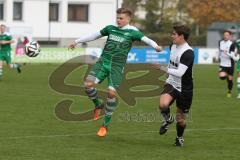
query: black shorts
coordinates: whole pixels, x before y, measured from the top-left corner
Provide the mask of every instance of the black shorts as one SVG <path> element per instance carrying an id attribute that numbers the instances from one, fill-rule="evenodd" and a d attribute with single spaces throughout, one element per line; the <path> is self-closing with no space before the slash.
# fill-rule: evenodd
<path id="1" fill-rule="evenodd" d="M 176 99 L 176 103 L 177 107 L 183 111 L 183 113 L 188 113 L 190 109 L 192 102 L 193 95 L 193 91 L 191 90 L 187 91 L 183 91 L 181 92 L 175 89 L 172 85 L 168 84 L 166 84 L 165 83 L 164 88 L 161 94 L 166 94 L 166 93 L 172 96 L 173 98 L 173 99 L 170 104 L 171 105 Z"/>
<path id="2" fill-rule="evenodd" d="M 230 67 L 219 66 L 219 72 L 224 72 L 228 74 L 229 75 L 233 76 L 234 72 L 234 65 Z"/>

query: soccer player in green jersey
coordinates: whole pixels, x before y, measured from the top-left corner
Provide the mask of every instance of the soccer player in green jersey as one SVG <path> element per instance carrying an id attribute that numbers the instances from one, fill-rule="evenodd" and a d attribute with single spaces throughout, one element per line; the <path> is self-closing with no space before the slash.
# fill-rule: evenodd
<path id="1" fill-rule="evenodd" d="M 107 26 L 101 30 L 95 33 L 83 36 L 71 43 L 69 46 L 70 49 L 74 49 L 78 43 L 88 42 L 102 37 L 107 35 L 107 40 L 100 58 L 94 65 L 86 78 L 84 83 L 85 87 L 86 93 L 93 102 L 95 106 L 94 113 L 94 120 L 99 119 L 100 112 L 104 107 L 102 103 L 99 99 L 97 93 L 96 84 L 101 83 L 106 77 L 108 80 L 108 97 L 106 102 L 105 111 L 104 122 L 102 126 L 97 133 L 98 136 L 103 137 L 106 135 L 109 124 L 113 113 L 117 106 L 116 97 L 116 91 L 120 84 L 122 80 L 123 72 L 126 62 L 128 54 L 134 41 L 142 41 L 152 47 L 158 52 L 161 52 L 161 47 L 157 43 L 145 36 L 136 27 L 129 25 L 131 19 L 132 13 L 130 10 L 123 8 L 119 8 L 117 11 L 117 26 L 111 25 Z"/>
<path id="2" fill-rule="evenodd" d="M 11 43 L 14 43 L 14 40 L 13 40 L 11 35 L 10 34 L 6 32 L 6 26 L 2 24 L 0 26 L 0 78 L 2 77 L 3 73 L 3 62 L 5 61 L 9 67 L 9 68 L 14 69 L 18 69 L 16 70 L 20 73 L 21 71 L 20 66 L 19 64 L 15 64 L 11 63 Z"/>
<path id="3" fill-rule="evenodd" d="M 232 65 L 230 69 L 232 73 L 232 77 L 233 79 L 234 68 L 235 60 L 237 63 L 237 69 L 238 75 L 237 82 L 238 94 L 237 98 L 240 98 L 240 59 L 239 61 L 240 54 L 239 56 L 240 48 L 240 39 L 239 39 L 234 42 L 232 42 L 229 48 L 229 52 L 226 53 L 227 56 L 231 58 L 231 63 Z M 231 87 L 233 84 L 232 82 L 232 84 Z"/>
<path id="4" fill-rule="evenodd" d="M 237 81 L 238 95 L 237 98 L 240 98 L 240 59 L 238 59 L 237 64 L 237 70 L 238 74 Z M 235 44 L 236 44 L 238 55 L 239 57 L 240 51 L 240 39 L 236 40 Z"/>

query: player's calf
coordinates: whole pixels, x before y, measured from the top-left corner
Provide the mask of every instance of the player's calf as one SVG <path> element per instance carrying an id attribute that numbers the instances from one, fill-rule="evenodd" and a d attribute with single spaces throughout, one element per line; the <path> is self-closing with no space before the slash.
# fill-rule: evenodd
<path id="1" fill-rule="evenodd" d="M 21 73 L 21 65 L 20 64 L 12 63 L 14 64 L 9 64 L 9 68 L 12 69 L 16 69 L 18 73 Z"/>
<path id="2" fill-rule="evenodd" d="M 170 108 L 165 106 L 162 102 L 159 107 L 161 112 L 162 118 L 163 116 L 163 121 L 160 127 L 159 134 L 161 135 L 166 133 L 170 124 L 172 124 L 174 121 L 174 117 L 170 115 Z"/>
<path id="3" fill-rule="evenodd" d="M 173 123 L 174 121 L 174 117 L 173 116 L 169 116 L 169 119 L 163 121 L 160 127 L 159 134 L 162 135 L 166 133 L 169 127 L 169 125 Z"/>
<path id="4" fill-rule="evenodd" d="M 104 107 L 103 103 L 102 103 L 98 97 L 98 92 L 96 88 L 88 86 L 87 87 L 85 82 L 85 91 L 88 96 L 93 102 L 95 106 L 94 112 L 93 114 L 93 118 L 94 120 L 98 120 L 100 118 L 101 112 Z"/>

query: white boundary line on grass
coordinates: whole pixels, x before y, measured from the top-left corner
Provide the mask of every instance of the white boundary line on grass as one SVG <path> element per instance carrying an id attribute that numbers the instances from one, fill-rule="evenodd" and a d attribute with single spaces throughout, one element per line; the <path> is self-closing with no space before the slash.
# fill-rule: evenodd
<path id="1" fill-rule="evenodd" d="M 0 140 L 5 139 L 3 140 L 12 139 L 22 139 L 39 138 L 52 138 L 65 137 L 69 137 L 86 136 L 94 136 L 97 134 L 95 133 L 84 133 L 82 134 L 65 134 L 59 135 L 61 134 L 57 135 L 44 135 L 28 136 L 24 136 L 8 137 L 0 137 Z M 211 128 L 207 129 L 187 129 L 186 132 L 203 131 L 223 131 L 236 130 L 240 130 L 240 128 Z M 136 134 L 149 133 L 158 133 L 157 129 L 156 131 L 151 131 L 135 132 L 121 132 L 115 133 L 117 132 L 113 132 L 111 133 L 110 131 L 110 135 L 127 134 L 125 135 L 130 134 L 128 135 L 132 134 Z M 169 130 L 169 132 L 172 132 L 176 130 L 174 130 Z"/>

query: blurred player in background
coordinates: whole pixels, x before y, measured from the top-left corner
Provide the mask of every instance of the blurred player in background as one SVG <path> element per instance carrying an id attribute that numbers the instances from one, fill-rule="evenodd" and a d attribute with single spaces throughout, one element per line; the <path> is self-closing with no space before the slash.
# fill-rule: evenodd
<path id="1" fill-rule="evenodd" d="M 23 55 L 25 52 L 24 45 L 21 39 L 22 38 L 18 38 L 15 50 L 15 56 L 14 54 L 15 58 L 17 56 Z"/>
<path id="2" fill-rule="evenodd" d="M 240 61 L 239 57 L 240 51 L 240 39 L 239 39 L 235 41 L 236 48 L 235 51 L 236 49 L 235 56 L 236 54 L 235 58 L 236 56 L 235 60 L 237 60 L 237 74 L 238 72 L 237 77 L 237 89 L 238 93 L 237 98 L 240 98 Z"/>
<path id="3" fill-rule="evenodd" d="M 27 36 L 24 36 L 23 40 L 23 44 L 26 45 L 28 43 L 29 43 L 30 40 L 29 39 Z"/>
<path id="4" fill-rule="evenodd" d="M 193 91 L 193 86 L 192 69 L 194 61 L 194 53 L 192 49 L 187 42 L 188 38 L 190 34 L 190 29 L 183 25 L 178 25 L 173 27 L 172 38 L 172 43 L 173 43 L 170 47 L 170 61 L 167 68 L 158 64 L 154 65 L 156 69 L 159 69 L 167 72 L 168 76 L 169 75 L 164 86 L 164 88 L 160 96 L 160 104 L 159 106 L 160 112 L 164 120 L 160 127 L 159 134 L 162 135 L 166 133 L 170 124 L 174 122 L 174 117 L 170 113 L 170 106 L 176 99 L 176 104 L 177 108 L 176 113 L 176 119 L 177 123 L 176 125 L 177 135 L 175 141 L 175 146 L 183 146 L 184 139 L 183 138 L 183 134 L 186 127 L 186 116 L 190 109 L 192 103 Z"/>
<path id="5" fill-rule="evenodd" d="M 228 88 L 227 97 L 231 97 L 231 94 L 233 86 L 234 65 L 235 64 L 234 59 L 235 45 L 232 45 L 233 43 L 231 35 L 232 35 L 231 31 L 226 30 L 223 34 L 223 41 L 222 39 L 219 43 L 219 57 L 220 61 L 219 72 L 219 78 L 222 80 L 227 80 L 227 86 Z"/>
<path id="6" fill-rule="evenodd" d="M 98 136 L 102 137 L 106 135 L 108 126 L 109 126 L 112 115 L 117 106 L 116 97 L 117 90 L 122 80 L 123 73 L 127 58 L 129 52 L 134 41 L 142 41 L 154 48 L 157 52 L 161 52 L 161 47 L 157 45 L 157 43 L 145 36 L 136 27 L 129 25 L 131 19 L 132 13 L 130 10 L 123 8 L 119 8 L 117 11 L 117 26 L 109 25 L 104 28 L 98 32 L 83 36 L 71 43 L 69 46 L 70 49 L 74 49 L 78 43 L 81 43 L 90 41 L 95 40 L 104 36 L 108 37 L 101 56 L 100 58 L 92 68 L 84 83 L 85 87 L 86 93 L 93 102 L 95 106 L 94 113 L 94 120 L 99 119 L 100 112 L 104 107 L 103 103 L 99 100 L 97 91 L 96 84 L 101 83 L 104 79 L 108 78 L 108 97 L 106 102 L 104 122 L 102 126 L 97 133 Z"/>
<path id="7" fill-rule="evenodd" d="M 12 63 L 11 60 L 11 43 L 14 43 L 14 40 L 13 40 L 11 35 L 7 32 L 6 31 L 6 26 L 2 24 L 0 26 L 0 78 L 2 77 L 3 73 L 3 62 L 5 61 L 11 70 L 12 69 L 16 69 L 18 72 L 19 73 L 21 72 L 20 65 L 18 64 Z"/>

